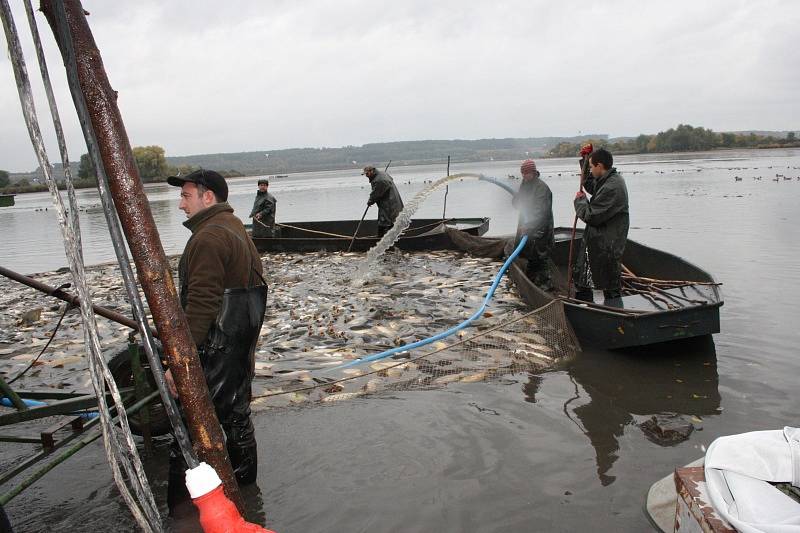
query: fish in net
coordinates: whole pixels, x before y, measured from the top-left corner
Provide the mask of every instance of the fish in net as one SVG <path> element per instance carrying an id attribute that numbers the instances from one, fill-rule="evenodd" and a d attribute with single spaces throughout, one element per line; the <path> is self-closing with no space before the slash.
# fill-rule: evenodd
<path id="1" fill-rule="evenodd" d="M 486 381 L 517 373 L 541 372 L 578 353 L 580 346 L 564 314 L 561 301 L 555 300 L 537 309 L 528 312 L 512 311 L 496 319 L 492 326 L 485 321 L 478 322 L 476 327 L 412 352 L 402 352 L 390 358 L 330 372 L 299 372 L 281 385 L 253 395 L 253 409 L 276 407 L 321 405 L 390 392 L 446 387 L 450 383 L 472 383 Z"/>

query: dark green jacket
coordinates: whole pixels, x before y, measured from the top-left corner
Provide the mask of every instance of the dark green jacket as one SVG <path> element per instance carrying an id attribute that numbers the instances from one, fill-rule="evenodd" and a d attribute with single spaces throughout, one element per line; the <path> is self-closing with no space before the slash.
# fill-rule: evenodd
<path id="1" fill-rule="evenodd" d="M 596 289 L 617 288 L 620 282 L 620 262 L 625 249 L 629 227 L 629 215 L 628 194 L 625 182 L 615 168 L 611 168 L 605 175 L 595 179 L 590 176 L 584 183 L 585 190 L 591 195 L 591 200 L 585 198 L 576 198 L 574 204 L 577 216 L 586 223 L 583 238 L 583 245 L 588 251 L 592 280 Z M 585 263 L 585 254 L 579 253 L 576 264 Z"/>
<path id="2" fill-rule="evenodd" d="M 192 231 L 192 236 L 187 243 L 179 263 L 180 299 L 195 343 L 199 346 L 205 342 L 212 323 L 217 317 L 220 310 L 224 289 L 261 285 L 259 276 L 263 271 L 259 254 L 248 236 L 242 223 L 233 213 L 231 206 L 226 202 L 221 202 L 201 211 L 185 221 L 184 225 Z"/>
<path id="3" fill-rule="evenodd" d="M 276 199 L 267 191 L 264 192 L 258 191 L 249 217 L 253 218 L 260 213 L 261 215 L 261 222 L 270 227 L 274 227 L 276 211 Z"/>
<path id="4" fill-rule="evenodd" d="M 377 203 L 379 211 L 378 214 L 378 226 L 387 227 L 393 226 L 395 220 L 404 207 L 401 197 L 393 181 L 392 177 L 383 171 L 377 170 L 376 176 L 370 179 L 371 189 L 371 193 L 369 197 L 368 204 Z"/>
<path id="5" fill-rule="evenodd" d="M 517 232 L 518 237 L 524 234 L 528 235 L 529 240 L 544 240 L 549 241 L 553 240 L 554 227 L 552 207 L 552 193 L 548 185 L 538 177 L 531 180 L 522 182 L 518 191 L 513 197 L 512 204 L 520 211 Z"/>

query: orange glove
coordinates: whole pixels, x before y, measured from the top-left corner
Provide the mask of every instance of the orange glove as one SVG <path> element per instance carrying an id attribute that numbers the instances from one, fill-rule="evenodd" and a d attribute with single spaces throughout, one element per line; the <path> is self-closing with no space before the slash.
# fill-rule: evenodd
<path id="1" fill-rule="evenodd" d="M 593 152 L 594 151 L 593 146 L 590 142 L 582 147 L 580 151 L 580 155 L 582 158 L 587 156 Z"/>

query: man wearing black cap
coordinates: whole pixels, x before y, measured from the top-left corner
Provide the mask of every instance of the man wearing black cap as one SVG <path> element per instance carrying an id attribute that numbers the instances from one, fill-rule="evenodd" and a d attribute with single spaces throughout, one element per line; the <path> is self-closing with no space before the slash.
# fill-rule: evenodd
<path id="1" fill-rule="evenodd" d="M 377 203 L 378 207 L 378 218 L 377 222 L 378 230 L 378 237 L 381 238 L 394 224 L 395 220 L 404 207 L 400 194 L 390 175 L 384 171 L 378 170 L 373 166 L 368 166 L 363 169 L 362 174 L 368 177 L 371 187 L 371 193 L 368 200 L 367 205 L 370 206 Z"/>
<path id="2" fill-rule="evenodd" d="M 226 435 L 226 445 L 237 480 L 243 485 L 255 481 L 257 469 L 256 441 L 250 415 L 251 384 L 254 371 L 254 353 L 265 311 L 267 290 L 259 254 L 227 200 L 228 188 L 224 178 L 215 171 L 197 170 L 183 177 L 175 176 L 168 178 L 168 184 L 181 188 L 179 207 L 189 218 L 183 223 L 192 233 L 180 259 L 179 268 L 180 298 L 202 364 L 210 395 L 220 422 Z M 179 503 L 185 491 L 182 456 L 175 448 L 170 458 L 170 485 L 168 493 L 170 508 Z M 171 375 L 167 376 L 174 394 Z"/>
<path id="3" fill-rule="evenodd" d="M 252 236 L 255 238 L 268 238 L 274 236 L 274 232 L 276 208 L 276 199 L 268 191 L 269 181 L 263 178 L 258 180 L 258 190 L 250 216 L 253 220 L 253 226 Z"/>

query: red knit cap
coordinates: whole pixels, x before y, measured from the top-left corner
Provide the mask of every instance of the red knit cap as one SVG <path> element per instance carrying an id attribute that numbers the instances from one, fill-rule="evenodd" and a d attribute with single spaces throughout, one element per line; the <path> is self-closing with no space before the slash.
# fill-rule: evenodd
<path id="1" fill-rule="evenodd" d="M 526 159 L 528 160 L 523 161 L 521 165 L 520 170 L 523 175 L 533 173 L 535 174 L 538 173 L 535 162 L 531 159 Z"/>

